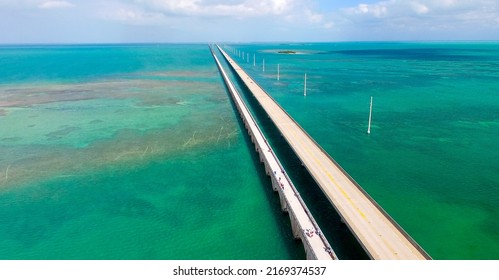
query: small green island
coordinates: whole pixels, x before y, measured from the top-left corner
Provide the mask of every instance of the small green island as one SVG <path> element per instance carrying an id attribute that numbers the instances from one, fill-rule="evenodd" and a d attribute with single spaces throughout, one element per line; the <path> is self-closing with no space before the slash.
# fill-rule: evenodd
<path id="1" fill-rule="evenodd" d="M 288 50 L 282 50 L 277 52 L 280 54 L 296 54 L 296 51 Z"/>

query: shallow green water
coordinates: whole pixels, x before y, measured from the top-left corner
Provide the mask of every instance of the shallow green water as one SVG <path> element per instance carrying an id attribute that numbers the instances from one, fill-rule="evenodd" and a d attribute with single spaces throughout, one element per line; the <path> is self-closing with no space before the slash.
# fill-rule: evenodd
<path id="1" fill-rule="evenodd" d="M 0 48 L 0 56 L 6 67 L 1 70 L 0 107 L 0 259 L 288 259 L 303 258 L 303 250 L 298 243 L 284 236 L 290 235 L 289 221 L 277 211 L 277 200 L 254 161 L 245 137 L 241 130 L 207 46 L 195 45 L 145 46 L 73 46 Z"/>

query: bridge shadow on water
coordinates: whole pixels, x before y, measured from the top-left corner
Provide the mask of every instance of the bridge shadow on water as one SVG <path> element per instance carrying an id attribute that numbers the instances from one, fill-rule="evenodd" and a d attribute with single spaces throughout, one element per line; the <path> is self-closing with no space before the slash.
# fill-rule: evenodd
<path id="1" fill-rule="evenodd" d="M 301 162 L 285 139 L 281 135 L 277 128 L 252 94 L 232 68 L 228 67 L 230 70 L 233 82 L 237 82 L 237 86 L 239 91 L 267 139 L 274 150 L 289 176 L 292 180 L 296 187 L 339 259 L 350 260 L 359 260 L 370 259 L 366 253 L 347 226 L 342 221 L 339 215 L 305 167 L 302 166 Z M 269 189 L 266 192 L 274 208 L 281 223 L 285 223 L 286 230 L 282 232 L 284 238 L 293 239 L 290 222 L 288 217 L 284 218 L 280 216 L 288 214 L 281 214 L 278 194 L 273 192 L 269 177 L 265 173 L 264 165 L 260 161 L 249 136 L 239 115 L 238 120 L 239 124 L 244 131 L 245 139 L 249 148 L 251 149 L 253 159 L 258 166 L 261 183 Z M 235 103 L 231 101 L 233 107 L 236 112 Z"/>

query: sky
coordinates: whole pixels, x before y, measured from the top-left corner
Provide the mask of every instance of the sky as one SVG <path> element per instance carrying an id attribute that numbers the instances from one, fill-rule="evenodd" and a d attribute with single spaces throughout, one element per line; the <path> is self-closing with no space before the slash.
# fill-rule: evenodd
<path id="1" fill-rule="evenodd" d="M 108 0 L 0 0 L 0 44 L 35 43 L 113 43 L 186 42 L 316 42 L 347 41 L 403 41 L 452 40 L 499 40 L 499 0 L 340 0 Z"/>

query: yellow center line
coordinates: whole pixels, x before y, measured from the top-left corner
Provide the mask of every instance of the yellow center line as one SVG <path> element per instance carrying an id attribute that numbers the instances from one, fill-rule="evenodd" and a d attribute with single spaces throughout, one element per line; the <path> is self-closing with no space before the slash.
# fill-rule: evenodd
<path id="1" fill-rule="evenodd" d="M 303 145 L 303 141 L 300 140 L 299 137 L 296 137 L 296 134 L 292 132 L 293 130 L 291 129 L 286 131 L 294 135 L 293 139 L 296 141 L 301 143 L 301 147 L 306 150 L 306 151 L 311 158 L 314 158 L 314 161 L 320 166 L 322 170 L 328 177 L 333 183 L 341 192 L 344 196 L 349 202 L 352 207 L 357 210 L 357 211 L 365 220 L 369 222 L 368 218 L 366 216 L 356 205 L 356 204 L 347 193 L 338 183 L 334 178 L 334 176 L 329 172 L 326 169 L 321 162 L 321 161 L 316 158 L 313 154 L 307 147 L 306 145 Z M 397 254 L 394 249 L 384 237 L 384 236 L 377 231 L 376 230 L 377 238 L 378 238 L 382 240 L 384 244 L 388 247 L 389 250 L 397 255 Z M 308 137 L 302 136 L 306 139 L 308 139 Z"/>
<path id="2" fill-rule="evenodd" d="M 356 209 L 359 214 L 366 220 L 367 220 L 367 218 L 365 214 L 360 209 L 344 189 L 336 180 L 332 174 L 327 170 L 321 162 L 315 155 L 315 153 L 312 153 L 308 146 L 303 144 L 304 142 L 300 140 L 300 138 L 295 136 L 296 135 L 292 129 L 287 131 L 294 135 L 293 139 L 298 142 L 300 142 L 300 147 L 302 147 L 311 158 L 313 158 L 316 163 L 327 176 L 330 180 L 342 194 L 348 201 L 353 208 Z M 302 135 L 302 137 L 309 138 Z M 304 157 L 303 160 L 307 160 Z"/>

